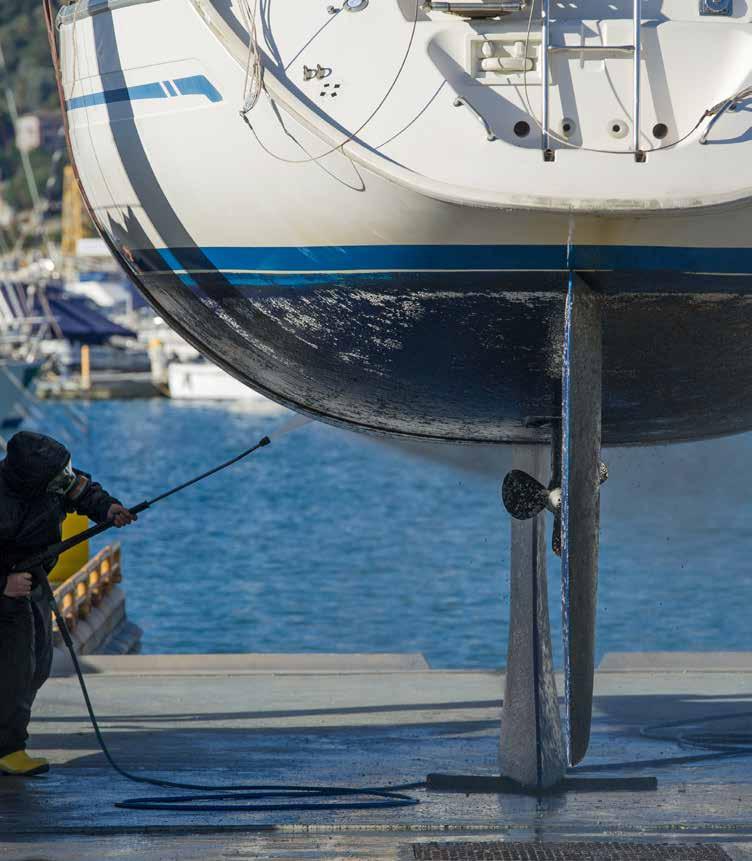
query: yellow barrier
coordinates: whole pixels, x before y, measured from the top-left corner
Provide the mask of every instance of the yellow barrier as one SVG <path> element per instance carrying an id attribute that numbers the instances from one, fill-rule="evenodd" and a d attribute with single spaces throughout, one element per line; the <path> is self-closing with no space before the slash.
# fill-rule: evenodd
<path id="1" fill-rule="evenodd" d="M 83 568 L 89 557 L 89 542 L 85 541 L 62 554 L 49 576 L 50 582 L 54 584 L 62 583 Z M 66 516 L 62 526 L 62 540 L 67 539 L 87 529 L 89 525 L 88 517 L 74 513 Z"/>
<path id="2" fill-rule="evenodd" d="M 122 580 L 120 544 L 116 543 L 101 550 L 76 573 L 54 589 L 55 597 L 69 631 L 73 632 L 79 620 L 85 619 L 94 607 L 98 605 L 115 584 Z"/>

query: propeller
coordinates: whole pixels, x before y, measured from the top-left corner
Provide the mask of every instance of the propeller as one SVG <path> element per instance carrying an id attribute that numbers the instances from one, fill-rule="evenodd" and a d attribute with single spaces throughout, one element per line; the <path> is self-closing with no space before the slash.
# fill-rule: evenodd
<path id="1" fill-rule="evenodd" d="M 544 510 L 550 510 L 554 515 L 554 528 L 552 538 L 552 548 L 556 555 L 561 555 L 561 509 L 562 491 L 560 487 L 548 488 L 532 476 L 522 470 L 514 469 L 507 474 L 502 484 L 501 495 L 504 506 L 511 516 L 519 520 L 526 520 L 536 516 Z M 608 469 L 605 463 L 599 462 L 599 483 L 603 484 L 608 478 Z"/>
<path id="2" fill-rule="evenodd" d="M 509 514 L 517 520 L 527 520 L 537 515 L 546 508 L 554 512 L 560 507 L 561 489 L 550 490 L 532 476 L 522 470 L 514 469 L 507 474 L 503 481 L 501 491 L 502 501 Z"/>

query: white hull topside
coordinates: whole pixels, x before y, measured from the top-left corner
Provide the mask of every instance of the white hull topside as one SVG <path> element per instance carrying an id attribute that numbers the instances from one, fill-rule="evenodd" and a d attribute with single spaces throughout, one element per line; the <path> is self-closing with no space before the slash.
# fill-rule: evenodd
<path id="1" fill-rule="evenodd" d="M 277 0 L 259 2 L 258 36 L 264 62 L 266 90 L 248 115 L 252 130 L 240 120 L 249 48 L 240 10 L 206 0 L 134 0 L 108 4 L 113 11 L 75 17 L 81 3 L 67 8 L 61 24 L 64 86 L 77 164 L 93 206 L 123 225 L 129 209 L 138 211 L 145 203 L 123 165 L 114 123 L 134 125 L 153 172 L 189 232 L 204 246 L 248 245 L 250 226 L 255 246 L 500 243 L 653 246 L 746 247 L 748 234 L 738 215 L 752 197 L 752 165 L 745 155 L 749 129 L 747 100 L 737 109 L 702 120 L 704 112 L 745 90 L 752 80 L 747 58 L 752 48 L 751 16 L 705 20 L 683 0 L 662 2 L 661 16 L 644 21 L 640 144 L 647 161 L 638 164 L 630 151 L 632 60 L 602 54 L 552 53 L 550 127 L 555 135 L 566 118 L 573 126 L 569 146 L 552 141 L 556 162 L 542 162 L 540 127 L 541 75 L 505 87 L 471 75 L 479 33 L 493 44 L 526 43 L 526 13 L 475 23 L 440 13 L 420 13 L 414 36 L 403 8 L 414 8 L 412 0 L 372 2 L 362 13 L 329 15 L 324 3 L 297 4 L 293 13 Z M 594 0 L 552 22 L 553 43 L 613 45 L 628 41 L 632 2 L 621 1 L 610 19 L 587 20 L 583 10 L 604 5 Z M 155 247 L 172 247 L 179 238 L 161 234 L 147 211 L 142 225 Z M 303 81 L 303 69 L 319 66 L 328 77 Z M 714 58 L 707 74 L 696 74 L 698 58 Z M 531 129 L 525 138 L 515 136 L 514 125 L 522 119 Z M 540 38 L 536 24 L 527 53 L 537 55 Z M 436 205 L 438 201 L 463 205 L 462 213 Z M 253 226 L 239 217 L 253 204 Z M 650 133 L 660 123 L 666 126 L 665 139 Z M 723 216 L 705 210 L 734 204 Z M 489 142 L 481 116 L 497 138 Z M 458 96 L 476 109 L 454 105 Z M 263 14 L 276 15 L 268 28 Z M 104 0 L 89 0 L 93 10 Z"/>
<path id="2" fill-rule="evenodd" d="M 266 395 L 321 418 L 381 432 L 471 441 L 532 441 L 546 437 L 529 418 L 556 415 L 566 271 L 574 269 L 608 299 L 604 312 L 604 440 L 614 443 L 680 439 L 735 432 L 752 427 L 752 413 L 737 395 L 752 379 L 749 343 L 733 342 L 721 386 L 711 359 L 747 329 L 752 291 L 752 168 L 748 97 L 723 110 L 750 82 L 751 17 L 745 0 L 735 0 L 733 16 L 701 17 L 694 1 L 643 2 L 639 161 L 633 147 L 634 56 L 617 50 L 631 41 L 633 0 L 553 4 L 549 41 L 562 49 L 549 54 L 549 146 L 556 158 L 543 160 L 540 6 L 496 19 L 471 20 L 416 8 L 412 0 L 372 0 L 358 12 L 327 11 L 327 3 L 258 0 L 256 33 L 265 89 L 243 119 L 250 41 L 242 6 L 206 0 L 90 0 L 64 8 L 59 21 L 63 83 L 72 146 L 80 180 L 101 227 L 158 311 L 215 362 Z M 496 76 L 481 71 L 484 50 L 530 59 L 527 75 Z M 514 132 L 520 121 L 530 126 L 525 137 Z"/>

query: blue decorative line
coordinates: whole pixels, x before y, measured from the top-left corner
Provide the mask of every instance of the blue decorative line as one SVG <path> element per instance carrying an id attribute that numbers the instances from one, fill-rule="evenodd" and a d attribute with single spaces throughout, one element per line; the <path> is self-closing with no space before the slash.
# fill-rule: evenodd
<path id="1" fill-rule="evenodd" d="M 204 75 L 197 75 L 173 80 L 176 87 L 181 95 L 204 95 L 211 102 L 217 102 L 222 101 L 221 95 L 218 91 L 208 80 Z"/>
<path id="2" fill-rule="evenodd" d="M 142 100 L 157 99 L 164 99 L 168 96 L 178 96 L 201 95 L 207 98 L 212 104 L 223 100 L 219 92 L 204 75 L 196 75 L 163 82 L 156 82 L 129 87 L 117 88 L 87 95 L 78 96 L 68 100 L 66 108 L 70 111 L 85 107 L 89 107 L 126 101 L 130 102 Z"/>
<path id="3" fill-rule="evenodd" d="M 232 274 L 239 283 L 254 275 L 279 272 L 309 274 L 317 272 L 472 271 L 566 271 L 566 245 L 389 245 L 382 246 L 250 247 L 189 247 L 160 249 L 154 252 L 141 252 L 139 261 L 144 271 L 160 272 L 209 270 Z M 595 246 L 579 245 L 577 249 L 577 268 L 581 271 L 636 271 L 726 274 L 752 274 L 752 248 L 697 248 L 630 246 Z"/>
<path id="4" fill-rule="evenodd" d="M 283 282 L 285 286 L 302 288 L 316 285 L 321 283 L 322 275 L 314 273 L 284 273 L 246 272 L 242 273 L 224 272 L 220 274 L 223 282 L 233 286 L 277 286 Z M 342 273 L 326 274 L 326 280 L 329 285 L 340 284 L 344 287 L 352 285 L 354 278 L 365 278 L 370 285 L 377 281 L 389 281 L 394 273 L 384 272 L 373 272 L 354 275 L 343 271 Z"/>
<path id="5" fill-rule="evenodd" d="M 186 268 L 170 249 L 162 249 L 159 253 L 167 267 L 172 271 L 178 270 Z"/>

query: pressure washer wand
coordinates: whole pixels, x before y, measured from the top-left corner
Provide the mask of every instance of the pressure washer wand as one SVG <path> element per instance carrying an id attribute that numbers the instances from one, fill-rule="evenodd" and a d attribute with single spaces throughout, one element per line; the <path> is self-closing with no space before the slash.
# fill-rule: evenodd
<path id="1" fill-rule="evenodd" d="M 58 606 L 48 579 L 43 577 L 40 584 L 57 624 L 58 630 L 68 651 L 81 691 L 89 718 L 98 743 L 106 760 L 115 772 L 127 780 L 144 785 L 189 791 L 190 795 L 128 799 L 115 804 L 120 808 L 138 810 L 182 811 L 240 813 L 256 812 L 310 810 L 377 809 L 412 806 L 419 804 L 419 800 L 405 794 L 405 790 L 425 787 L 423 782 L 381 787 L 286 786 L 189 784 L 131 773 L 118 764 L 111 753 L 99 725 L 71 634 Z M 13 566 L 14 571 L 29 569 L 114 526 L 111 521 L 94 526 Z M 132 514 L 136 514 L 243 459 L 258 449 L 270 444 L 270 438 L 265 436 L 256 445 L 214 468 L 150 500 L 146 500 L 130 509 Z M 214 799 L 228 801 L 224 804 L 214 803 Z M 373 800 L 362 800 L 361 795 Z M 268 799 L 280 799 L 270 803 Z"/>
<path id="2" fill-rule="evenodd" d="M 50 546 L 39 552 L 13 565 L 10 572 L 29 570 L 50 559 L 54 558 L 85 541 L 114 527 L 114 522 L 106 521 L 89 528 L 67 539 Z M 149 500 L 145 500 L 129 509 L 130 513 L 136 515 L 171 496 L 242 460 L 260 448 L 269 445 L 271 441 L 268 436 L 264 436 L 258 443 L 229 460 Z"/>

